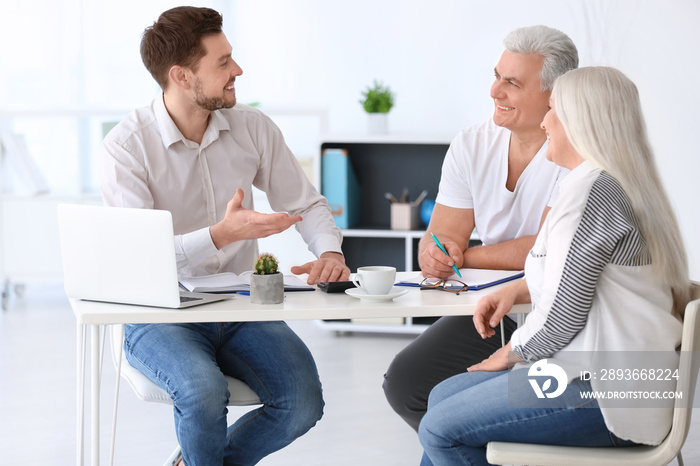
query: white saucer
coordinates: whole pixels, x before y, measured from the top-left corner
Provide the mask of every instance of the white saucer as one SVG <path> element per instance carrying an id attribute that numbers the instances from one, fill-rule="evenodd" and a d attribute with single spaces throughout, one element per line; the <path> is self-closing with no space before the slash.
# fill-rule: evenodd
<path id="1" fill-rule="evenodd" d="M 369 295 L 365 290 L 358 288 L 354 288 L 346 289 L 345 293 L 355 298 L 361 299 L 362 301 L 375 302 L 381 302 L 390 301 L 397 297 L 405 295 L 409 290 L 404 287 L 393 287 L 389 293 L 385 295 Z"/>

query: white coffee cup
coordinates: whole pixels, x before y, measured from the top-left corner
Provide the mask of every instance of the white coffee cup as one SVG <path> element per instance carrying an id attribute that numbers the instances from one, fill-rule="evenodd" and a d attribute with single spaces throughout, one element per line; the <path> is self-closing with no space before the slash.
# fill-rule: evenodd
<path id="1" fill-rule="evenodd" d="M 364 291 L 369 295 L 388 295 L 395 283 L 396 271 L 395 267 L 383 266 L 367 266 L 358 268 L 355 277 L 352 281 L 358 288 Z"/>

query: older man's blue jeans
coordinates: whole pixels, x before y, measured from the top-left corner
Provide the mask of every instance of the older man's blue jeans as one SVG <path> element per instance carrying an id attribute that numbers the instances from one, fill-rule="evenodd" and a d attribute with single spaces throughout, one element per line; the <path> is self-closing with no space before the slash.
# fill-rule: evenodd
<path id="1" fill-rule="evenodd" d="M 127 325 L 125 333 L 125 349 L 127 358 L 132 365 L 169 393 L 173 401 L 176 432 L 186 466 L 253 465 L 267 455 L 284 447 L 313 427 L 323 414 L 322 390 L 315 362 L 307 347 L 284 322 L 235 323 L 153 324 Z M 240 379 L 250 386 L 264 405 L 247 413 L 228 428 L 226 418 L 229 393 L 224 374 Z"/>
<path id="2" fill-rule="evenodd" d="M 619 439 L 607 429 L 597 402 L 593 399 L 582 401 L 578 391 L 590 391 L 590 383 L 576 378 L 569 386 L 577 389 L 568 389 L 559 398 L 543 400 L 542 406 L 529 408 L 509 407 L 509 402 L 515 405 L 526 406 L 513 399 L 513 391 L 509 392 L 508 383 L 515 384 L 519 390 L 526 390 L 531 398 L 532 390 L 527 380 L 528 370 L 515 370 L 509 378 L 508 371 L 463 373 L 452 377 L 437 385 L 430 393 L 427 413 L 419 425 L 419 436 L 425 452 L 420 466 L 488 465 L 486 458 L 486 444 L 490 441 L 498 441 L 575 446 L 627 446 L 635 443 Z"/>

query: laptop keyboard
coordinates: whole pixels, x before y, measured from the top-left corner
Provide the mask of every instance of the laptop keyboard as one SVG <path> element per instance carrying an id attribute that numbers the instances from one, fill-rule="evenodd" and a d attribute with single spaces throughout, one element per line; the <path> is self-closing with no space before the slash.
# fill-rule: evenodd
<path id="1" fill-rule="evenodd" d="M 186 303 L 194 301 L 202 300 L 204 298 L 199 297 L 181 296 L 180 297 L 180 303 Z"/>

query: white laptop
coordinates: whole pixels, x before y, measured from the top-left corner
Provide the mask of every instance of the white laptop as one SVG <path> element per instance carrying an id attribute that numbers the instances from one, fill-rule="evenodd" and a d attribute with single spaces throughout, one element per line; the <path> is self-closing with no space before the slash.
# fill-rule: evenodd
<path id="1" fill-rule="evenodd" d="M 58 209 L 58 220 L 63 262 L 65 292 L 69 298 L 169 308 L 182 308 L 227 299 L 227 296 L 181 292 L 178 281 L 175 254 L 172 218 L 170 212 L 161 210 L 122 208 L 87 205 L 59 204 Z"/>

